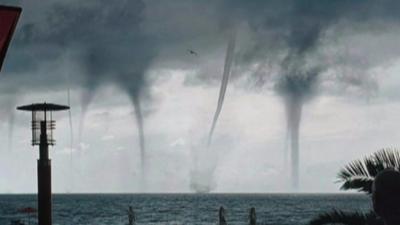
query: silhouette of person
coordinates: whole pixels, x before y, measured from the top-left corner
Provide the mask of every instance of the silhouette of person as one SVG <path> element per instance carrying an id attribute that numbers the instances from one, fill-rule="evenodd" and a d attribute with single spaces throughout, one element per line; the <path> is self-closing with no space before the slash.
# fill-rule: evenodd
<path id="1" fill-rule="evenodd" d="M 129 225 L 131 225 L 135 224 L 136 220 L 136 216 L 134 211 L 132 207 L 133 206 L 129 206 L 129 208 L 127 212 L 128 213 L 128 217 Z"/>
<path id="2" fill-rule="evenodd" d="M 400 172 L 391 169 L 387 169 L 379 173 L 375 178 L 372 187 L 372 194 L 373 208 L 377 215 L 381 217 L 386 225 L 400 225 Z"/>
<path id="3" fill-rule="evenodd" d="M 253 206 L 250 210 L 249 219 L 249 225 L 256 225 L 256 212 L 254 207 Z"/>
<path id="4" fill-rule="evenodd" d="M 224 207 L 221 206 L 219 210 L 219 225 L 227 225 L 226 219 L 225 216 L 226 213 Z"/>

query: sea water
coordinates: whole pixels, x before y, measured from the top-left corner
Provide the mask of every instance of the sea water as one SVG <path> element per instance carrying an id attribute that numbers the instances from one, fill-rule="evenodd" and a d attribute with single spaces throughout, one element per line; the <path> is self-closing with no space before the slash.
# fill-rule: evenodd
<path id="1" fill-rule="evenodd" d="M 199 225 L 218 224 L 218 212 L 220 205 L 225 208 L 228 225 L 240 225 L 248 224 L 248 217 L 250 208 L 255 206 L 257 215 L 257 224 L 280 225 L 304 225 L 320 213 L 327 212 L 333 209 L 338 209 L 350 212 L 357 211 L 368 212 L 371 207 L 370 199 L 366 195 L 358 194 L 203 194 L 93 194 L 56 194 L 53 198 L 53 225 L 123 225 L 128 224 L 127 210 L 129 206 L 133 207 L 137 218 L 136 225 Z M 26 207 L 36 207 L 36 195 L 0 195 L 0 225 L 9 225 L 11 220 L 21 218 L 27 220 L 35 221 L 35 215 L 24 215 L 17 210 Z"/>

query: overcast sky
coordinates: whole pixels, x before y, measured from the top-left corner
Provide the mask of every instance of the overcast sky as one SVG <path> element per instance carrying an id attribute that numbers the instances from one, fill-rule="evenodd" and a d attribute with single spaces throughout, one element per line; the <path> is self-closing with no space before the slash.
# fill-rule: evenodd
<path id="1" fill-rule="evenodd" d="M 287 146 L 287 111 L 285 100 L 287 96 L 298 95 L 303 104 L 300 127 L 300 192 L 338 192 L 336 173 L 345 164 L 382 148 L 399 146 L 400 138 L 400 88 L 400 45 L 397 38 L 400 33 L 400 2 L 396 0 L 339 0 L 335 1 L 325 0 L 207 0 L 203 1 L 187 0 L 162 1 L 158 0 L 68 0 L 18 0 L 0 0 L 0 4 L 20 5 L 23 11 L 0 76 L 0 170 L 0 193 L 36 192 L 36 161 L 39 149 L 31 147 L 30 114 L 15 111 L 15 106 L 35 102 L 48 102 L 68 104 L 68 89 L 70 93 L 72 132 L 68 112 L 56 112 L 57 128 L 55 132 L 56 146 L 51 148 L 53 176 L 53 191 L 58 192 L 194 192 L 193 183 L 207 185 L 215 192 L 289 192 L 289 177 L 284 165 L 284 153 Z M 207 137 L 216 107 L 223 70 L 227 45 L 232 32 L 236 31 L 236 46 L 231 74 L 222 111 L 215 131 L 212 145 L 207 149 Z M 146 180 L 141 179 L 140 152 L 137 113 L 137 103 L 141 106 L 146 147 Z"/>

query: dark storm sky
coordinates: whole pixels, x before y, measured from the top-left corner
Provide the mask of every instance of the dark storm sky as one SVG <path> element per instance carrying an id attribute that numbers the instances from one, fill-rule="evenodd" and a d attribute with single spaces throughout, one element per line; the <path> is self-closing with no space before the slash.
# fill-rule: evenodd
<path id="1" fill-rule="evenodd" d="M 66 103 L 66 90 L 71 89 L 74 134 L 72 150 L 74 161 L 72 170 L 69 163 L 70 143 L 67 113 L 59 116 L 60 128 L 57 134 L 60 142 L 52 155 L 59 166 L 54 173 L 72 180 L 91 176 L 86 184 L 66 184 L 71 182 L 55 178 L 56 190 L 65 191 L 69 188 L 78 191 L 141 191 L 135 185 L 138 153 L 137 136 L 130 98 L 138 96 L 143 104 L 151 164 L 150 191 L 188 191 L 192 156 L 197 152 L 205 152 L 202 157 L 215 167 L 216 191 L 277 191 L 286 185 L 279 178 L 286 125 L 282 96 L 299 95 L 306 99 L 301 144 L 304 174 L 316 173 L 327 178 L 313 186 L 310 181 L 312 175 L 303 175 L 304 191 L 336 190 L 335 173 L 340 166 L 351 159 L 387 146 L 395 146 L 399 139 L 394 124 L 400 120 L 394 112 L 400 107 L 398 103 L 400 79 L 395 75 L 399 70 L 400 47 L 397 38 L 400 33 L 400 2 L 395 0 L 252 0 L 175 0 L 171 1 L 149 0 L 89 0 L 85 1 L 37 0 L 6 1 L 0 0 L 1 4 L 22 5 L 23 11 L 0 78 L 1 132 L 6 144 L 10 119 L 14 117 L 13 148 L 12 153 L 6 145 L 1 149 L 0 178 L 0 191 L 34 191 L 34 180 L 29 178 L 16 181 L 11 178 L 25 173 L 16 169 L 21 161 L 33 167 L 35 152 L 27 150 L 29 142 L 28 116 L 14 113 L 15 105 L 36 101 L 50 101 Z M 225 51 L 231 28 L 237 29 L 237 41 L 231 82 L 228 87 L 226 101 L 216 133 L 215 148 L 210 153 L 202 149 L 218 96 L 218 87 L 222 74 Z M 82 143 L 77 143 L 77 130 L 82 105 L 88 105 L 89 110 Z M 97 174 L 104 162 L 108 162 L 105 177 L 109 182 L 103 186 L 96 185 L 103 178 Z M 176 180 L 164 179 L 171 174 L 176 174 Z M 198 56 L 188 54 L 188 49 L 196 51 Z M 247 168 L 242 171 L 236 169 L 238 164 Z M 329 166 L 325 169 L 318 169 L 324 163 Z M 85 149 L 79 154 L 76 149 Z M 250 153 L 243 152 L 245 147 Z"/>

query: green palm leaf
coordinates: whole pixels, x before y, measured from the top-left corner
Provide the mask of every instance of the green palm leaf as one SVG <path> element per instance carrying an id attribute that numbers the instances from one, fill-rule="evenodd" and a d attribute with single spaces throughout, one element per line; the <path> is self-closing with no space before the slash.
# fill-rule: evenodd
<path id="1" fill-rule="evenodd" d="M 372 184 L 375 177 L 382 170 L 390 168 L 400 171 L 400 152 L 396 150 L 392 149 L 383 149 L 365 158 L 360 160 L 356 160 L 350 163 L 340 170 L 338 176 L 339 182 L 343 183 L 341 187 L 342 190 L 347 190 L 354 189 L 363 192 L 372 193 Z"/>
<path id="2" fill-rule="evenodd" d="M 345 212 L 338 210 L 333 210 L 332 212 L 319 214 L 319 216 L 310 221 L 309 225 L 335 225 L 339 224 L 344 225 L 383 225 L 383 221 L 379 220 L 375 213 L 371 212 L 370 212 L 366 214 L 359 212 Z"/>

